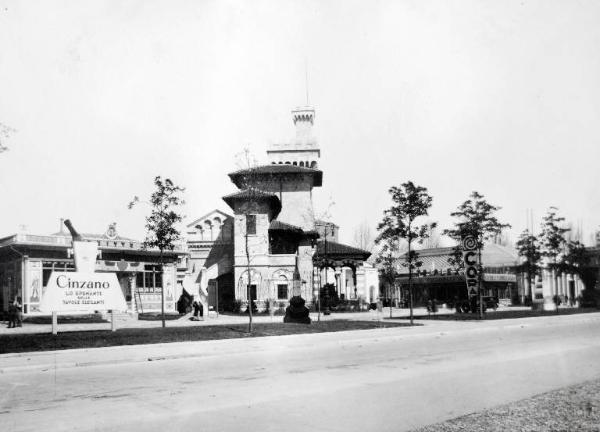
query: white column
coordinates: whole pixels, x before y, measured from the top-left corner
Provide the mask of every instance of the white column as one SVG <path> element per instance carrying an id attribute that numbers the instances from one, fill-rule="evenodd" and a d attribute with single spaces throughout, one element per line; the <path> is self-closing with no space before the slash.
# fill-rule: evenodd
<path id="1" fill-rule="evenodd" d="M 544 269 L 542 271 L 542 283 L 543 305 L 543 310 L 555 310 L 556 306 L 553 301 L 554 289 L 554 270 Z"/>
<path id="2" fill-rule="evenodd" d="M 334 273 L 336 289 L 338 296 L 341 294 L 341 288 L 340 284 L 341 274 L 341 268 L 339 267 L 335 267 Z"/>

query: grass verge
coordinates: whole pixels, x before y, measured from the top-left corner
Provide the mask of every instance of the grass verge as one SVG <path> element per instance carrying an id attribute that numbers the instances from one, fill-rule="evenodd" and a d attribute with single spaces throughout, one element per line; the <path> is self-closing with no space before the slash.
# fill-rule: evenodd
<path id="1" fill-rule="evenodd" d="M 496 432 L 513 431 L 527 432 L 548 431 L 600 431 L 600 379 L 545 393 L 523 400 L 503 405 L 477 413 L 466 415 L 444 422 L 417 429 L 412 432 L 433 432 L 484 431 Z"/>
<path id="2" fill-rule="evenodd" d="M 409 323 L 366 321 L 330 320 L 308 325 L 298 324 L 270 323 L 254 323 L 252 334 L 247 333 L 247 324 L 226 326 L 221 325 L 184 327 L 119 329 L 115 332 L 107 331 L 86 331 L 58 333 L 55 337 L 51 334 L 25 334 L 0 336 L 0 354 L 26 352 L 100 347 L 177 342 L 272 336 L 331 332 L 409 326 Z"/>
<path id="3" fill-rule="evenodd" d="M 58 315 L 57 318 L 58 324 L 70 324 L 93 323 L 106 323 L 110 322 L 102 318 L 101 314 L 84 314 L 80 315 Z M 38 324 L 52 324 L 52 315 L 41 315 L 39 316 L 34 316 L 26 317 L 24 320 L 25 323 Z"/>

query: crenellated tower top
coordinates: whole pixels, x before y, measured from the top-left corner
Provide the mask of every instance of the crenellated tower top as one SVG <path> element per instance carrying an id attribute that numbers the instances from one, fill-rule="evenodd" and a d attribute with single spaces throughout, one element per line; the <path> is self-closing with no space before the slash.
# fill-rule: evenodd
<path id="1" fill-rule="evenodd" d="M 312 168 L 317 168 L 320 155 L 320 150 L 318 146 L 317 141 L 313 134 L 312 128 L 314 124 L 315 116 L 315 109 L 311 106 L 302 106 L 291 110 L 293 122 L 296 128 L 296 135 L 290 142 L 272 144 L 267 151 L 269 162 L 273 164 L 288 164 Z"/>

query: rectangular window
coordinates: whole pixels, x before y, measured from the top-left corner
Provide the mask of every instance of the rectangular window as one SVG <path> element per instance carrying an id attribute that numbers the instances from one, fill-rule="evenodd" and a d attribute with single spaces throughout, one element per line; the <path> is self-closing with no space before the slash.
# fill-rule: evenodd
<path id="1" fill-rule="evenodd" d="M 256 215 L 246 215 L 246 233 L 250 235 L 255 235 L 256 233 Z"/>
<path id="2" fill-rule="evenodd" d="M 288 297 L 288 288 L 287 284 L 278 284 L 277 287 L 277 293 L 278 299 L 287 299 Z"/>
<path id="3" fill-rule="evenodd" d="M 147 288 L 154 288 L 154 283 L 153 276 L 152 272 L 145 272 L 144 275 L 144 287 Z"/>

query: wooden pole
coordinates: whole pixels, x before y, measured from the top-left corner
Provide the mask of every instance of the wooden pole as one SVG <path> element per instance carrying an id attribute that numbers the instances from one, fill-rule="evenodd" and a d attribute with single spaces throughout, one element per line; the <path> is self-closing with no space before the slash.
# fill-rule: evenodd
<path id="1" fill-rule="evenodd" d="M 111 309 L 110 311 L 111 319 L 111 331 L 114 332 L 116 331 L 116 324 L 114 310 Z"/>
<path id="2" fill-rule="evenodd" d="M 57 312 L 55 311 L 54 311 L 52 313 L 52 333 L 53 335 L 57 335 L 58 331 Z"/>

